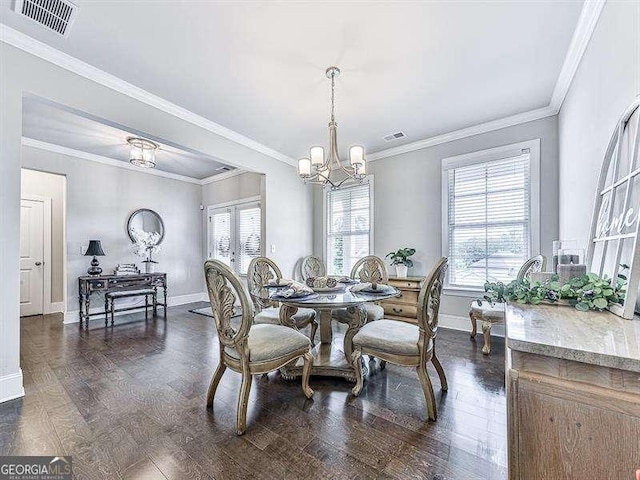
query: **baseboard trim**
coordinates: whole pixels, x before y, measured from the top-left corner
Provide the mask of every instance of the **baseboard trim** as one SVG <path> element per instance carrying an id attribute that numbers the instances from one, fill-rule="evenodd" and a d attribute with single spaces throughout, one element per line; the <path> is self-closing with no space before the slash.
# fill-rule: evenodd
<path id="1" fill-rule="evenodd" d="M 175 306 L 204 301 L 209 301 L 208 294 L 205 292 L 199 292 L 201 293 L 190 294 L 173 297 L 168 298 L 168 302 L 169 306 Z"/>
<path id="2" fill-rule="evenodd" d="M 52 302 L 49 307 L 47 314 L 60 313 L 64 313 L 65 309 L 65 305 L 64 302 Z"/>
<path id="3" fill-rule="evenodd" d="M 458 316 L 447 314 L 439 314 L 439 321 L 438 326 L 444 328 L 470 333 L 471 329 L 471 325 L 469 317 Z M 493 325 L 491 331 L 491 335 L 502 337 L 504 337 L 504 325 Z M 478 333 L 481 333 L 481 325 L 478 325 Z"/>
<path id="4" fill-rule="evenodd" d="M 169 297 L 167 302 L 169 307 L 204 301 L 208 301 L 208 295 L 204 292 L 191 294 Z M 65 311 L 63 324 L 79 323 L 79 310 L 72 311 L 66 312 Z M 104 312 L 104 306 L 94 307 L 89 310 L 91 314 Z M 126 315 L 132 313 L 132 311 L 127 311 L 123 312 L 115 312 L 114 316 Z M 99 317 L 93 317 L 92 320 L 97 320 Z M 144 308 L 142 304 L 140 308 Z M 161 311 L 163 307 L 159 307 Z"/>
<path id="5" fill-rule="evenodd" d="M 12 400 L 22 397 L 25 395 L 23 384 L 23 375 L 21 367 L 18 372 L 0 377 L 0 403 L 6 402 Z"/>

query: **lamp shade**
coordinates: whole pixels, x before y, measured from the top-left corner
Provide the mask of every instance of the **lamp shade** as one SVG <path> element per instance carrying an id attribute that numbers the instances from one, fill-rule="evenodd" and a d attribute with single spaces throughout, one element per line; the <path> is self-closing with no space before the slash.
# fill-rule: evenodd
<path id="1" fill-rule="evenodd" d="M 298 162 L 298 172 L 301 177 L 306 178 L 304 177 L 309 177 L 311 173 L 311 163 L 309 158 L 301 158 Z"/>
<path id="2" fill-rule="evenodd" d="M 84 255 L 87 256 L 105 256 L 105 253 L 102 248 L 100 240 L 90 240 L 89 245 Z"/>

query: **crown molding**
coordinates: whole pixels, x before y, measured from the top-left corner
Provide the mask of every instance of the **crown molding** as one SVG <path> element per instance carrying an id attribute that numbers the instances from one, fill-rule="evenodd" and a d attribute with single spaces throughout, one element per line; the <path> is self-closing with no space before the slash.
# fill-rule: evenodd
<path id="1" fill-rule="evenodd" d="M 566 55 L 549 104 L 558 112 L 559 112 L 573 80 L 596 26 L 603 8 L 607 0 L 585 0 L 581 13 L 574 31 L 570 45 Z"/>
<path id="2" fill-rule="evenodd" d="M 245 170 L 239 169 L 235 169 L 230 171 L 211 176 L 205 178 L 200 181 L 201 185 L 205 185 L 236 176 L 243 174 L 248 172 Z"/>
<path id="3" fill-rule="evenodd" d="M 0 41 L 6 43 L 51 63 L 127 96 L 144 103 L 243 146 L 292 166 L 296 166 L 297 162 L 292 158 L 241 134 L 216 123 L 121 79 L 18 31 L 0 22 Z"/>
<path id="4" fill-rule="evenodd" d="M 372 153 L 367 155 L 367 161 L 373 161 L 410 152 L 469 137 L 532 121 L 552 116 L 558 114 L 555 110 L 549 106 L 522 113 L 458 130 L 447 133 L 404 145 Z"/>
<path id="5" fill-rule="evenodd" d="M 171 179 L 195 184 L 202 185 L 202 180 L 187 176 L 171 173 L 156 169 L 150 169 L 136 166 L 126 162 L 70 148 L 55 144 L 53 144 L 26 137 L 22 137 L 21 145 L 60 154 L 71 156 L 78 158 L 119 168 L 135 171 L 139 173 L 147 174 Z"/>

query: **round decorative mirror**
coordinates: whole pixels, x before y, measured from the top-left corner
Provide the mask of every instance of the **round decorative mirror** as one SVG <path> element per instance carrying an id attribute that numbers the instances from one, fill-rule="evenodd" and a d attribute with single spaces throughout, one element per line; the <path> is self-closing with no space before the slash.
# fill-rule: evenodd
<path id="1" fill-rule="evenodd" d="M 127 232 L 129 237 L 133 243 L 137 243 L 139 238 L 142 236 L 152 241 L 146 243 L 152 243 L 156 245 L 162 243 L 165 233 L 163 221 L 159 214 L 152 210 L 148 209 L 138 209 L 131 214 L 127 222 Z"/>

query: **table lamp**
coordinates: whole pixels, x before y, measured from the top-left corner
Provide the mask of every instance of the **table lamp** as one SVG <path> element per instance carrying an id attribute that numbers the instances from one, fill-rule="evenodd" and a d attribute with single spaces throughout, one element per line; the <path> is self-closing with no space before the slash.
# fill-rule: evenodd
<path id="1" fill-rule="evenodd" d="M 99 275 L 102 273 L 102 269 L 99 267 L 99 263 L 96 257 L 99 256 L 104 256 L 105 254 L 102 248 L 100 240 L 90 240 L 89 245 L 84 255 L 87 256 L 94 256 L 91 262 L 91 266 L 86 272 L 90 275 Z"/>

